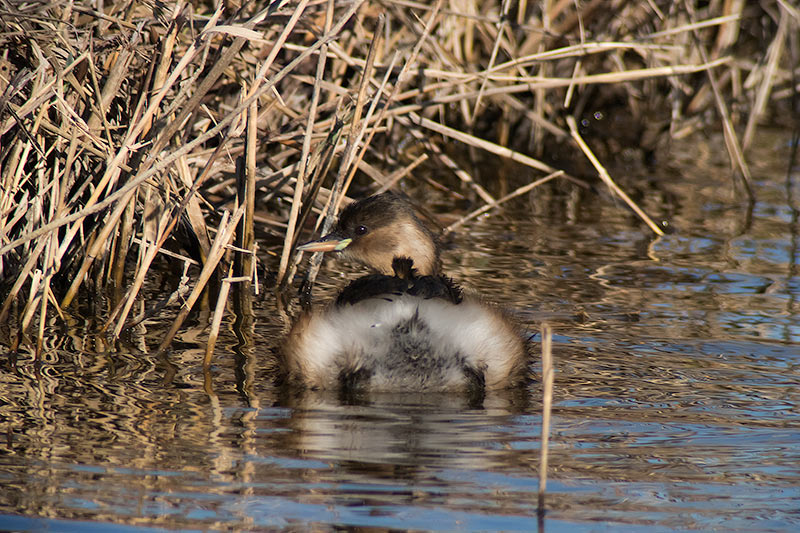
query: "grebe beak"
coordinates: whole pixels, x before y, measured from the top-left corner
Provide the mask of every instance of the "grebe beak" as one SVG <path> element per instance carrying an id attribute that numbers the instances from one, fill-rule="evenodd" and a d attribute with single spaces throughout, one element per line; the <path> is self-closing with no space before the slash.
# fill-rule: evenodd
<path id="1" fill-rule="evenodd" d="M 323 252 L 340 251 L 344 249 L 352 242 L 352 238 L 341 238 L 334 233 L 332 233 L 318 240 L 309 242 L 297 247 L 297 251 L 312 252 Z"/>

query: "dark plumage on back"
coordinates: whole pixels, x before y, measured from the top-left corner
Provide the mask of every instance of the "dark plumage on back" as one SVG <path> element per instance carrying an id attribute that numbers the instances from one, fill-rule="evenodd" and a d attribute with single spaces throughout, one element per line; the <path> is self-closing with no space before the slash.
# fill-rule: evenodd
<path id="1" fill-rule="evenodd" d="M 462 289 L 448 277 L 442 275 L 430 276 L 420 276 L 413 266 L 413 261 L 408 258 L 394 258 L 392 265 L 395 275 L 373 274 L 364 276 L 353 281 L 341 292 L 336 301 L 337 305 L 354 304 L 364 299 L 377 297 L 381 295 L 393 295 L 398 296 L 405 293 L 425 299 L 440 298 L 454 304 L 460 303 L 462 299 Z"/>

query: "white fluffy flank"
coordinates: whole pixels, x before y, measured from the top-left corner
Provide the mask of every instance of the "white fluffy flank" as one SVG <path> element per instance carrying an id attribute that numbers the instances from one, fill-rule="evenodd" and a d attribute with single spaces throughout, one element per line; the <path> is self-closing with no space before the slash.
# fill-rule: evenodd
<path id="1" fill-rule="evenodd" d="M 521 338 L 499 311 L 469 298 L 457 305 L 440 299 L 424 299 L 406 294 L 365 300 L 354 305 L 334 306 L 303 316 L 291 331 L 286 352 L 289 371 L 308 386 L 326 389 L 338 386 L 339 373 L 344 364 L 353 370 L 370 360 L 386 357 L 393 346 L 392 331 L 399 324 L 406 322 L 416 314 L 425 327 L 428 342 L 438 354 L 445 354 L 453 360 L 454 369 L 459 359 L 484 373 L 486 387 L 490 389 L 503 388 L 509 385 L 509 378 L 519 370 L 524 357 L 524 348 Z M 387 381 L 384 376 L 374 376 L 372 387 L 387 390 L 405 387 L 397 375 Z M 452 376 L 453 382 L 463 382 L 463 374 Z"/>
<path id="2" fill-rule="evenodd" d="M 342 356 L 348 356 L 355 364 L 359 355 L 383 353 L 390 344 L 389 338 L 393 327 L 399 323 L 412 317 L 415 312 L 419 298 L 407 296 L 397 297 L 390 300 L 382 298 L 367 299 L 354 305 L 332 306 L 305 316 L 290 332 L 287 351 L 289 369 L 310 387 L 331 388 L 336 387 Z"/>
<path id="3" fill-rule="evenodd" d="M 454 305 L 442 300 L 424 300 L 419 307 L 420 317 L 429 327 L 433 337 L 432 342 L 443 347 L 443 351 L 452 346 L 451 352 L 460 353 L 468 364 L 484 372 L 486 388 L 492 389 L 508 387 L 509 377 L 517 371 L 524 358 L 524 346 L 521 337 L 500 311 L 470 298 L 466 298 L 460 305 Z"/>

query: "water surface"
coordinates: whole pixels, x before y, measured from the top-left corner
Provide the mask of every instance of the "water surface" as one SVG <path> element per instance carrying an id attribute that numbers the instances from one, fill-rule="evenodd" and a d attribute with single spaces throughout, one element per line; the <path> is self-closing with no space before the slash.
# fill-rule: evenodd
<path id="1" fill-rule="evenodd" d="M 735 195 L 722 143 L 675 145 L 673 159 L 646 175 L 636 167 L 618 179 L 656 220 L 667 220 L 674 233 L 659 239 L 607 193 L 556 186 L 539 190 L 498 215 L 480 218 L 455 234 L 445 254 L 446 271 L 470 289 L 511 309 L 530 332 L 533 352 L 537 354 L 541 321 L 554 326 L 556 374 L 545 531 L 796 531 L 800 524 L 800 282 L 797 274 L 800 257 L 800 169 L 786 176 L 788 134 L 765 134 L 751 158 L 758 201 L 752 207 Z M 84 319 L 69 316 L 69 328 L 56 321 L 41 366 L 26 352 L 4 359 L 0 372 L 0 528 L 17 530 L 136 531 L 152 528 L 199 530 L 241 530 L 362 528 L 531 531 L 536 528 L 542 390 L 535 381 L 526 390 L 489 395 L 481 405 L 453 395 L 381 395 L 345 401 L 331 394 L 285 394 L 270 385 L 270 368 L 284 324 L 269 296 L 259 302 L 249 342 L 239 343 L 230 323 L 219 344 L 210 380 L 204 380 L 201 363 L 207 337 L 205 313 L 179 337 L 168 361 L 152 356 L 170 320 L 155 320 L 112 347 Z M 345 281 L 332 262 L 322 273 L 321 300 Z M 531 359 L 531 372 L 539 370 L 538 358 Z"/>

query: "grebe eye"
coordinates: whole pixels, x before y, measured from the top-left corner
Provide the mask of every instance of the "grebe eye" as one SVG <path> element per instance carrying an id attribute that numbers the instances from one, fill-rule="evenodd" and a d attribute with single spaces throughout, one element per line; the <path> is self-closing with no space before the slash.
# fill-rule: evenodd
<path id="1" fill-rule="evenodd" d="M 367 227 L 363 225 L 360 225 L 355 228 L 355 234 L 360 236 L 365 234 L 369 231 Z"/>

